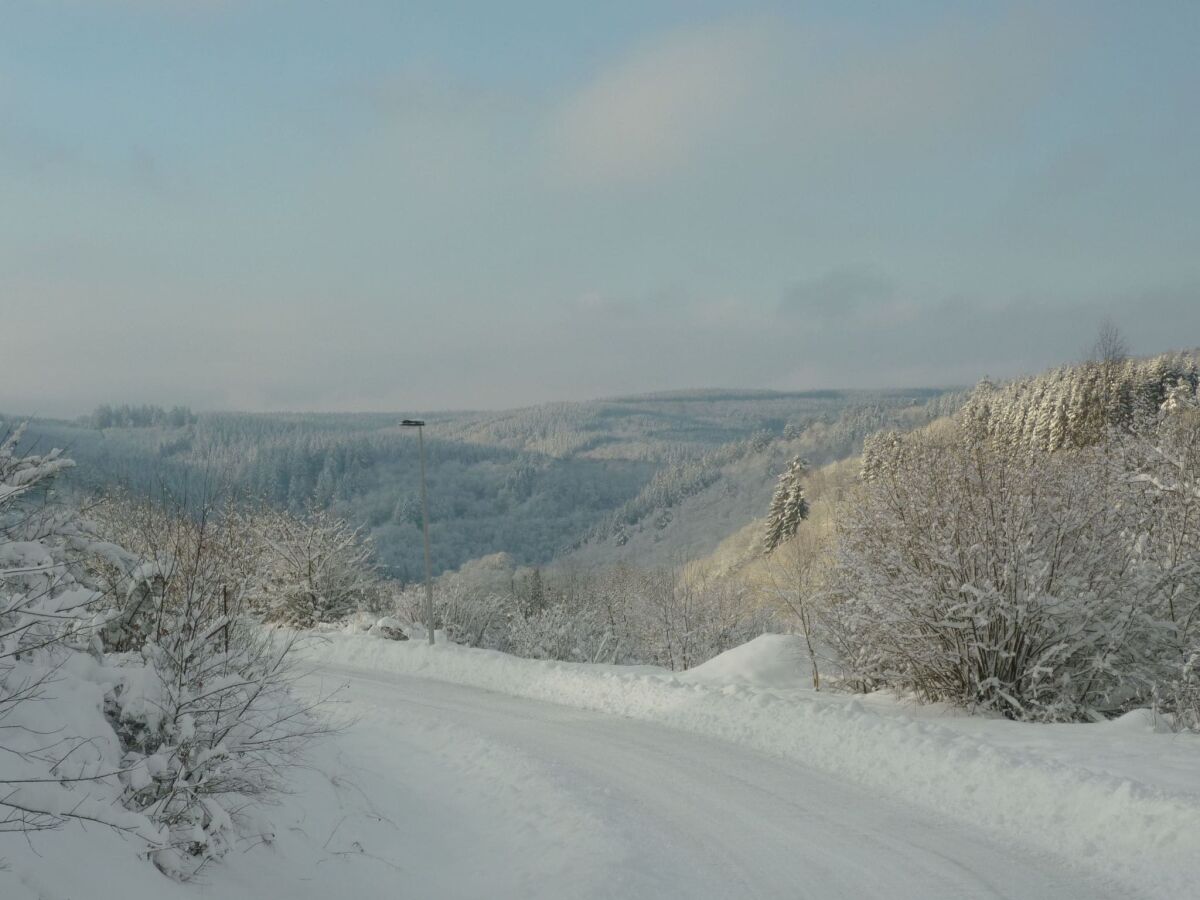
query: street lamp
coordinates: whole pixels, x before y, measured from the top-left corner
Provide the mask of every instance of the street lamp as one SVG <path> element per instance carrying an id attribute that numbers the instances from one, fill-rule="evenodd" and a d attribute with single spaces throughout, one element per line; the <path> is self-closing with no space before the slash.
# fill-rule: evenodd
<path id="1" fill-rule="evenodd" d="M 418 432 L 420 464 L 421 497 L 424 544 L 425 578 L 425 618 L 428 637 L 428 642 L 431 646 L 435 643 L 433 598 L 431 576 L 431 562 L 425 468 L 425 457 L 423 443 L 423 428 L 426 423 L 422 420 L 405 419 L 400 423 L 402 427 L 415 427 Z"/>

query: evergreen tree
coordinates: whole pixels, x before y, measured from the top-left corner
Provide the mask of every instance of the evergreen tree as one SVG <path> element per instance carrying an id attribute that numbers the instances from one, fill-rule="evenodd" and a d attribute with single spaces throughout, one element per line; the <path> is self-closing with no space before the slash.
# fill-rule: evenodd
<path id="1" fill-rule="evenodd" d="M 809 507 L 803 491 L 802 480 L 807 471 L 807 464 L 803 458 L 797 456 L 790 462 L 788 467 L 779 479 L 768 514 L 764 539 L 764 552 L 768 554 L 785 541 L 795 535 L 801 521 L 808 517 Z"/>

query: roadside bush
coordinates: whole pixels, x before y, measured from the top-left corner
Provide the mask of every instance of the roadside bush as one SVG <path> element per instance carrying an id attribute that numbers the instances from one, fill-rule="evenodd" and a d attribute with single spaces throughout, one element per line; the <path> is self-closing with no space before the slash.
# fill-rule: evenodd
<path id="1" fill-rule="evenodd" d="M 129 831 L 141 824 L 112 810 L 86 788 L 90 781 L 115 778 L 103 734 L 89 733 L 91 728 L 106 730 L 97 710 L 89 707 L 86 698 L 96 691 L 64 673 L 75 657 L 98 656 L 94 627 L 105 619 L 106 597 L 87 566 L 88 554 L 118 551 L 104 546 L 70 510 L 59 502 L 53 488 L 56 478 L 74 464 L 56 450 L 40 456 L 19 451 L 24 431 L 19 426 L 0 441 L 0 833 L 56 828 L 69 820 L 93 821 Z"/>
<path id="2" fill-rule="evenodd" d="M 251 535 L 260 546 L 259 552 L 264 564 L 253 599 L 267 621 L 299 628 L 310 628 L 320 623 L 337 622 L 357 611 L 383 612 L 385 593 L 373 561 L 373 550 L 363 531 L 322 510 L 310 510 L 304 517 L 263 509 L 246 518 Z"/>
<path id="3" fill-rule="evenodd" d="M 1182 520 L 1170 528 L 1161 492 L 1135 476 L 1135 454 L 1147 461 L 1155 455 L 1146 441 L 1121 434 L 1089 447 L 1053 453 L 1008 447 L 959 427 L 937 432 L 880 436 L 867 449 L 863 484 L 842 508 L 827 636 L 860 686 L 891 686 L 931 701 L 946 701 L 1030 720 L 1084 720 L 1113 715 L 1147 703 L 1175 681 L 1196 620 L 1195 549 L 1180 542 L 1189 532 Z"/>
<path id="4" fill-rule="evenodd" d="M 535 659 L 546 659 L 579 662 L 598 662 L 614 639 L 598 620 L 594 610 L 569 608 L 565 603 L 557 603 L 532 613 L 529 617 L 518 616 L 512 621 L 507 637 L 508 651 L 519 656 Z"/>
<path id="5" fill-rule="evenodd" d="M 235 839 L 270 840 L 270 825 L 256 813 L 256 804 L 285 785 L 285 774 L 308 740 L 326 730 L 313 711 L 321 703 L 303 705 L 292 695 L 292 649 L 295 639 L 265 632 L 249 614 L 261 585 L 261 572 L 278 560 L 269 543 L 261 542 L 244 519 L 209 506 L 188 510 L 165 501 L 158 504 L 112 503 L 102 514 L 134 552 L 133 567 L 109 564 L 105 569 L 118 610 L 102 631 L 105 645 L 122 674 L 105 707 L 123 748 L 122 768 L 123 802 L 163 829 L 151 855 L 158 868 L 175 878 L 187 879 L 229 850 Z"/>

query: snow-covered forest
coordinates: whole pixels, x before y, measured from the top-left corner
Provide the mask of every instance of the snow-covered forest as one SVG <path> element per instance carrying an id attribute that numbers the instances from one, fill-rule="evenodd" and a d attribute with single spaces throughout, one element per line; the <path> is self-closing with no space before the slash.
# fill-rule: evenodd
<path id="1" fill-rule="evenodd" d="M 910 428 L 942 414 L 957 401 L 951 392 L 914 390 L 871 392 L 696 392 L 544 406 L 506 412 L 428 414 L 428 472 L 434 567 L 437 573 L 492 553 L 505 552 L 521 564 L 544 565 L 573 547 L 590 557 L 652 555 L 665 562 L 672 555 L 705 555 L 729 532 L 758 516 L 780 460 L 801 452 L 818 463 L 854 453 L 866 436 L 882 427 Z M 117 484 L 142 495 L 164 490 L 179 495 L 202 484 L 232 490 L 294 514 L 324 508 L 371 532 L 380 562 L 392 578 L 411 582 L 422 573 L 416 441 L 398 426 L 399 415 L 288 415 L 194 414 L 182 407 L 170 410 L 113 403 L 78 422 L 30 420 L 23 447 L 67 446 L 79 467 L 68 489 L 89 493 Z M 700 494 L 723 496 L 726 512 L 714 525 L 685 534 L 671 525 L 680 505 Z M 0 420 L 11 423 L 26 421 L 11 413 Z"/>

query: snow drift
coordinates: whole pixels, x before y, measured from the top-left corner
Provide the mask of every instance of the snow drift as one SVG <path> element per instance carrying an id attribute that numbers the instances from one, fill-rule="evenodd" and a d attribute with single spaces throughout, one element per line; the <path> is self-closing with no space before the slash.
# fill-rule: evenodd
<path id="1" fill-rule="evenodd" d="M 767 689 L 790 690 L 811 685 L 811 658 L 803 639 L 799 635 L 764 634 L 744 644 L 729 650 L 677 676 L 681 683 L 723 686 L 741 684 Z"/>

